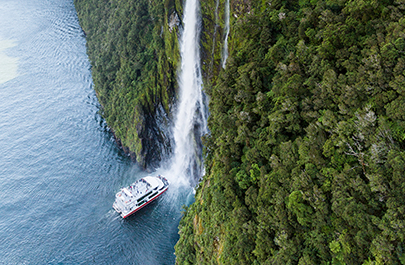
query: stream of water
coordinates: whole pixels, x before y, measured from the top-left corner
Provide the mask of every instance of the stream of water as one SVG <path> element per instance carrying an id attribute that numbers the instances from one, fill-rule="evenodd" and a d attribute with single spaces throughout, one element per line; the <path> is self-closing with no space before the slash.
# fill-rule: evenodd
<path id="1" fill-rule="evenodd" d="M 171 166 L 171 171 L 180 178 L 190 182 L 192 186 L 196 185 L 195 180 L 199 180 L 203 173 L 202 150 L 201 136 L 207 133 L 207 105 L 205 96 L 202 89 L 203 85 L 201 73 L 199 39 L 200 41 L 200 30 L 201 24 L 199 12 L 199 0 L 186 0 L 184 10 L 183 29 L 180 41 L 181 68 L 179 74 L 178 81 L 180 88 L 179 102 L 176 116 L 174 132 L 175 146 L 174 157 Z"/>
<path id="2" fill-rule="evenodd" d="M 225 5 L 225 29 L 224 27 L 225 33 L 224 46 L 223 50 L 222 59 L 222 67 L 225 68 L 227 59 L 229 55 L 228 48 L 228 40 L 230 29 L 230 11 L 229 0 L 226 0 Z"/>

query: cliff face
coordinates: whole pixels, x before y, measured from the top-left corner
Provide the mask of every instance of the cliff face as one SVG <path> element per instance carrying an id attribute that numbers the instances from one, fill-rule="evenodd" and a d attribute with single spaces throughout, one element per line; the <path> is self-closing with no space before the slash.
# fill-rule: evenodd
<path id="1" fill-rule="evenodd" d="M 102 107 L 102 114 L 113 131 L 118 142 L 128 154 L 142 166 L 146 167 L 157 163 L 164 158 L 170 151 L 171 139 L 167 136 L 171 121 L 170 113 L 176 96 L 176 72 L 179 59 L 178 45 L 179 19 L 181 15 L 181 6 L 178 1 L 171 0 L 163 1 L 132 1 L 74 0 L 81 25 L 87 37 L 87 48 L 92 67 L 94 87 Z"/>
<path id="2" fill-rule="evenodd" d="M 182 2 L 174 0 L 158 1 L 74 0 L 80 23 L 87 37 L 87 48 L 89 57 L 91 61 L 94 86 L 99 100 L 102 106 L 102 114 L 113 132 L 118 144 L 136 161 L 143 167 L 154 166 L 166 158 L 171 151 L 172 140 L 170 130 L 173 121 L 172 110 L 176 102 L 177 80 L 177 73 L 179 61 L 179 31 L 181 27 L 182 8 Z M 214 1 L 203 1 L 201 8 L 203 16 L 203 36 L 201 42 L 204 65 L 203 72 L 205 85 L 208 89 L 220 70 L 222 44 L 224 39 L 223 30 L 223 16 L 224 2 Z"/>

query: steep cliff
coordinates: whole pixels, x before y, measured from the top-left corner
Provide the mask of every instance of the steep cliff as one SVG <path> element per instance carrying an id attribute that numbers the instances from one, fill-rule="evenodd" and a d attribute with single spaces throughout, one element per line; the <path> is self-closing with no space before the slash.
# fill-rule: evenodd
<path id="1" fill-rule="evenodd" d="M 181 13 L 181 6 L 178 1 L 171 0 L 163 1 L 148 1 L 144 0 L 134 1 L 104 0 L 74 0 L 81 25 L 87 37 L 87 48 L 92 67 L 92 73 L 96 92 L 102 107 L 102 114 L 113 131 L 118 143 L 122 145 L 125 151 L 142 166 L 146 167 L 159 162 L 170 152 L 171 139 L 167 130 L 171 127 L 171 109 L 176 96 L 176 71 L 179 60 L 178 43 L 178 37 Z"/>

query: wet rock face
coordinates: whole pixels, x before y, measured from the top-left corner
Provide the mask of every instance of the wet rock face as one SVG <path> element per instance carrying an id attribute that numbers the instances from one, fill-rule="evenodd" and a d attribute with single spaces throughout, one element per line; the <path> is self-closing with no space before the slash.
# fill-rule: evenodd
<path id="1" fill-rule="evenodd" d="M 162 107 L 156 109 L 156 113 L 154 115 L 150 114 L 146 115 L 145 120 L 145 131 L 141 134 L 142 144 L 142 148 L 141 157 L 137 157 L 137 162 L 146 169 L 152 169 L 157 167 L 163 162 L 168 159 L 169 156 L 172 152 L 172 148 L 171 148 L 173 140 L 171 136 L 172 121 L 171 120 Z"/>
<path id="2" fill-rule="evenodd" d="M 180 19 L 176 11 L 173 11 L 169 18 L 169 22 L 168 23 L 170 34 L 174 28 L 178 26 L 179 26 L 180 22 Z"/>
<path id="3" fill-rule="evenodd" d="M 163 107 L 158 107 L 154 114 L 144 114 L 142 118 L 143 122 L 138 131 L 139 137 L 142 143 L 142 149 L 138 155 L 122 143 L 121 139 L 117 138 L 112 129 L 114 138 L 119 148 L 123 150 L 124 153 L 130 157 L 132 161 L 137 163 L 141 167 L 145 169 L 153 169 L 158 167 L 162 162 L 166 161 L 172 152 L 172 142 L 173 142 L 171 129 L 172 127 L 172 122 L 169 116 L 165 111 Z"/>

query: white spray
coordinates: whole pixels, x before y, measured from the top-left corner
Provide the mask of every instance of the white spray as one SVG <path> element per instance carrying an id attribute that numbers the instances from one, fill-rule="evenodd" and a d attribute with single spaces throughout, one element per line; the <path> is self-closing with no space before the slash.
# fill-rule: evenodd
<path id="1" fill-rule="evenodd" d="M 222 59 L 222 67 L 225 68 L 226 63 L 228 56 L 228 39 L 230 28 L 230 21 L 229 23 L 230 17 L 230 13 L 229 0 L 226 0 L 225 9 L 225 32 L 226 32 L 225 36 L 223 52 Z"/>
<path id="2" fill-rule="evenodd" d="M 198 0 L 186 0 L 185 5 L 183 23 L 184 26 L 180 42 L 181 68 L 178 78 L 179 88 L 179 98 L 175 123 L 173 134 L 175 142 L 174 155 L 172 162 L 170 174 L 183 183 L 188 183 L 192 180 L 199 180 L 203 173 L 203 168 L 201 147 L 201 136 L 207 132 L 207 115 L 202 88 L 202 83 L 199 48 L 200 25 L 199 14 L 199 4 Z"/>

